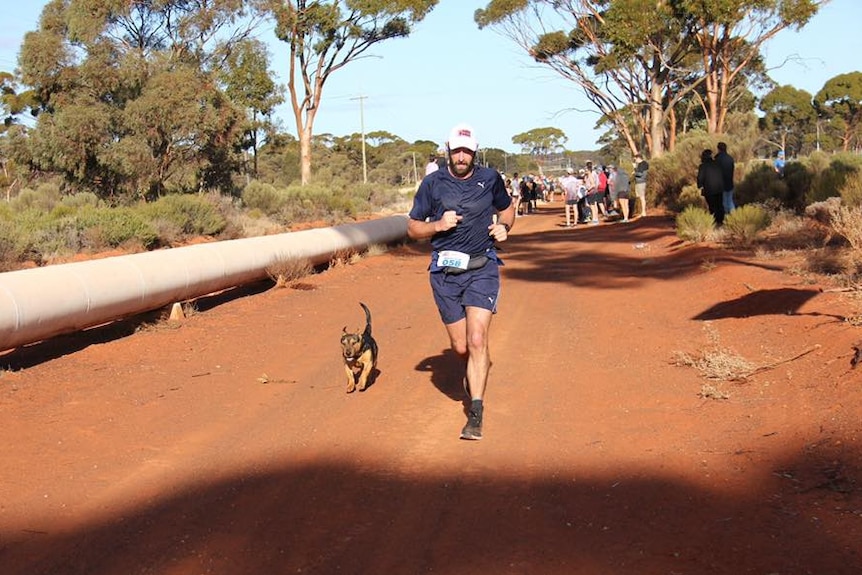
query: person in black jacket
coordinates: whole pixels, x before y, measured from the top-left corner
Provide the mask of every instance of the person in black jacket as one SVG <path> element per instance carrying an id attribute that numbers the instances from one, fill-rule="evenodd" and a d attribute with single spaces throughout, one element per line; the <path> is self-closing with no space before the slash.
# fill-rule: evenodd
<path id="1" fill-rule="evenodd" d="M 711 149 L 704 149 L 701 155 L 701 163 L 698 170 L 697 179 L 697 185 L 705 199 L 708 206 L 709 211 L 713 216 L 717 225 L 722 226 L 725 214 L 723 204 L 724 179 L 721 168 L 713 158 Z"/>
<path id="2" fill-rule="evenodd" d="M 722 170 L 724 184 L 723 187 L 723 205 L 725 214 L 730 214 L 735 208 L 734 197 L 734 176 L 735 164 L 734 159 L 727 151 L 727 145 L 724 141 L 717 144 L 718 153 L 715 156 L 715 161 L 718 163 Z"/>

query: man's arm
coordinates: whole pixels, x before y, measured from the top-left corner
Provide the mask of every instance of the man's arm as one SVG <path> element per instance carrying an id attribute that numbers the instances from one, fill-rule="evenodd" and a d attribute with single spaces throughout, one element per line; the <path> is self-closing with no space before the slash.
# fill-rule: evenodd
<path id="1" fill-rule="evenodd" d="M 506 240 L 515 220 L 515 208 L 514 204 L 510 204 L 507 208 L 497 213 L 496 223 L 489 226 L 489 234 L 493 237 L 495 241 L 501 242 Z"/>
<path id="2" fill-rule="evenodd" d="M 416 240 L 427 239 L 440 232 L 444 232 L 456 226 L 463 216 L 457 215 L 454 210 L 444 212 L 440 220 L 429 221 L 409 219 L 407 232 L 410 239 Z"/>

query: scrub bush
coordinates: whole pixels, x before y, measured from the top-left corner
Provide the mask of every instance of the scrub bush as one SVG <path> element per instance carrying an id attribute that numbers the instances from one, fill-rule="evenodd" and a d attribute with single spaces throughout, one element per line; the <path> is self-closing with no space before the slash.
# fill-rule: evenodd
<path id="1" fill-rule="evenodd" d="M 99 249 L 105 247 L 116 248 L 128 243 L 136 243 L 148 249 L 158 245 L 158 234 L 150 221 L 138 210 L 128 207 L 116 207 L 114 208 L 102 208 L 81 210 L 76 216 L 77 223 L 84 236 L 86 247 L 93 249 Z"/>
<path id="2" fill-rule="evenodd" d="M 715 221 L 713 217 L 706 209 L 693 206 L 689 206 L 682 211 L 676 218 L 676 232 L 678 237 L 686 241 L 699 242 L 704 242 L 711 238 L 714 231 Z"/>
<path id="3" fill-rule="evenodd" d="M 182 194 L 173 194 L 161 198 L 155 202 L 144 205 L 141 209 L 143 215 L 151 220 L 166 220 L 178 228 L 182 234 L 195 236 L 200 235 L 216 236 L 227 228 L 227 220 L 220 212 L 217 206 L 205 196 Z"/>
<path id="4" fill-rule="evenodd" d="M 274 185 L 255 180 L 249 183 L 244 189 L 241 196 L 244 207 L 249 210 L 259 210 L 267 215 L 274 215 L 278 213 L 284 204 L 284 197 Z"/>
<path id="5" fill-rule="evenodd" d="M 768 212 L 761 207 L 755 204 L 747 204 L 736 209 L 724 217 L 724 229 L 727 236 L 731 243 L 737 244 L 745 246 L 750 246 L 754 241 L 758 233 L 768 228 L 770 224 L 770 217 Z"/>

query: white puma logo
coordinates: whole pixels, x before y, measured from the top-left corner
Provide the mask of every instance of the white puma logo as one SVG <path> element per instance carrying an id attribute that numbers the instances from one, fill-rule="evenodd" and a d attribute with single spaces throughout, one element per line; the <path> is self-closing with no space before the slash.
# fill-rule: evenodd
<path id="1" fill-rule="evenodd" d="M 478 182 L 477 185 L 483 189 L 484 189 L 485 185 L 485 183 L 483 182 Z"/>

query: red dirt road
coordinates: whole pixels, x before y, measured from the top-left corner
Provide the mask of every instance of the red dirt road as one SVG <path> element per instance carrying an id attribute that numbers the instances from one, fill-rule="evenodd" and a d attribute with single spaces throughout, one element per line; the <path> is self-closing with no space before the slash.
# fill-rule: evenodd
<path id="1" fill-rule="evenodd" d="M 854 574 L 862 572 L 862 371 L 850 366 L 862 329 L 844 319 L 859 313 L 860 301 L 786 270 L 794 262 L 683 244 L 674 237 L 671 220 L 654 216 L 631 223 L 563 229 L 561 206 L 554 204 L 518 221 L 505 247 L 504 289 L 490 335 L 493 363 L 486 401 L 485 440 L 470 443 L 457 439 L 464 419 L 459 367 L 451 355 L 426 283 L 427 245 L 410 245 L 308 278 L 304 290 L 255 286 L 199 301 L 199 311 L 179 325 L 164 324 L 137 333 L 124 322 L 40 344 L 0 356 L 0 378 L 0 571 L 4 574 L 372 574 Z M 360 300 L 370 305 L 381 353 L 377 382 L 364 393 L 345 394 L 338 340 L 342 327 L 362 324 Z M 674 365 L 675 355 L 717 348 L 739 355 L 761 370 L 741 382 L 707 381 L 693 368 Z M 705 384 L 730 397 L 704 398 Z"/>

